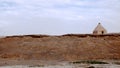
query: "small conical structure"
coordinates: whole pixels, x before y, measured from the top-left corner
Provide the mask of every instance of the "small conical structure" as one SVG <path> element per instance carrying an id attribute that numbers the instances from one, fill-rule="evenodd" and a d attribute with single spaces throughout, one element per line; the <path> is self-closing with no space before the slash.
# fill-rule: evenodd
<path id="1" fill-rule="evenodd" d="M 97 26 L 94 30 L 93 33 L 94 34 L 106 34 L 107 32 L 107 31 L 99 22 Z"/>

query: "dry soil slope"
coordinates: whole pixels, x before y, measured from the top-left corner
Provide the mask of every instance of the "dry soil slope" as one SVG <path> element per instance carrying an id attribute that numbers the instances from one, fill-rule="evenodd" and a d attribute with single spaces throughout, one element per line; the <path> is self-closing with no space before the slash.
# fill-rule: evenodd
<path id="1" fill-rule="evenodd" d="M 35 59 L 44 60 L 71 60 L 92 59 L 120 59 L 120 35 L 105 35 L 101 36 L 89 35 L 73 35 L 55 36 L 46 36 L 38 35 L 40 36 L 33 35 L 30 35 L 26 36 L 14 36 L 2 38 L 0 40 L 0 59 L 25 59 L 27 60 L 32 59 L 37 60 Z"/>

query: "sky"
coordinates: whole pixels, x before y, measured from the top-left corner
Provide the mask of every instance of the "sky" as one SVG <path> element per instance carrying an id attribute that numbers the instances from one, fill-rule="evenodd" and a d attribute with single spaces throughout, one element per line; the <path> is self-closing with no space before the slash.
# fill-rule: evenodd
<path id="1" fill-rule="evenodd" d="M 2 36 L 11 35 L 15 35 L 34 34 L 44 34 L 53 35 L 72 34 L 79 34 L 92 33 L 92 32 L 99 22 L 106 28 L 109 33 L 113 33 L 112 32 L 116 33 L 120 32 L 120 0 L 0 0 L 0 35 Z"/>

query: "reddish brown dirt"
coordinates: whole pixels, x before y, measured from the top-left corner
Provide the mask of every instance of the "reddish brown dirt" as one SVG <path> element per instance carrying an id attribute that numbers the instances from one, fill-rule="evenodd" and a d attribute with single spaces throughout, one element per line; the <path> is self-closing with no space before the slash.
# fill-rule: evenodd
<path id="1" fill-rule="evenodd" d="M 0 39 L 0 59 L 4 59 L 21 60 L 30 60 L 28 59 L 37 60 L 61 60 L 59 61 L 68 60 L 72 61 L 75 60 L 80 60 L 97 59 L 120 59 L 120 36 L 119 34 L 105 35 L 75 35 L 69 34 L 67 35 L 60 36 L 56 36 L 38 35 L 34 35 L 16 36 L 11 36 L 3 38 Z"/>

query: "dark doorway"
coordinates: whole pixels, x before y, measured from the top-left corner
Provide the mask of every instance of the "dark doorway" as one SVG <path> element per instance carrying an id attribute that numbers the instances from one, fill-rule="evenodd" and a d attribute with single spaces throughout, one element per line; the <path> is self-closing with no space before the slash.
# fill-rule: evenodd
<path id="1" fill-rule="evenodd" d="M 102 31 L 102 34 L 104 34 L 104 31 Z"/>

